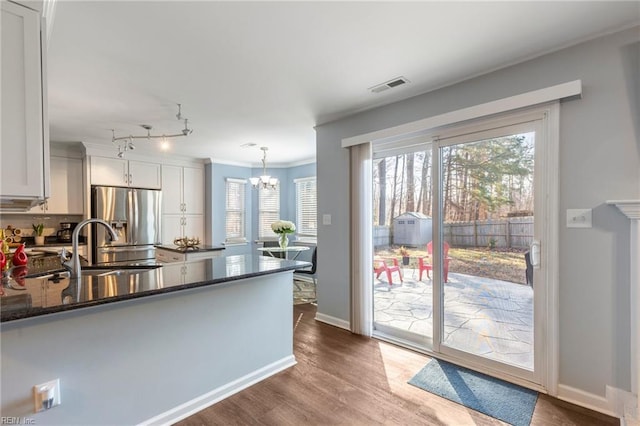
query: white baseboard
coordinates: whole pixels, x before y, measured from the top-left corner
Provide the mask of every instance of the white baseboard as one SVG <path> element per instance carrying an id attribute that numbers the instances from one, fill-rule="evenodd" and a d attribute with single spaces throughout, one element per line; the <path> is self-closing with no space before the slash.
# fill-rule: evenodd
<path id="1" fill-rule="evenodd" d="M 638 415 L 637 399 L 635 395 L 631 392 L 623 390 L 610 386 L 606 386 L 606 398 L 609 402 L 611 411 L 615 413 L 615 416 L 620 418 L 622 426 L 640 426 L 640 419 Z"/>
<path id="2" fill-rule="evenodd" d="M 558 384 L 558 393 L 557 398 L 607 415 L 615 417 L 619 417 L 611 408 L 613 403 L 605 397 L 600 396 L 577 389 L 566 385 Z"/>
<path id="3" fill-rule="evenodd" d="M 313 278 L 308 275 L 298 274 L 294 273 L 294 279 L 296 280 L 310 283 L 314 283 L 314 282 Z"/>
<path id="4" fill-rule="evenodd" d="M 317 312 L 315 318 L 315 320 L 337 327 L 351 331 L 350 322 L 345 320 Z"/>
<path id="5" fill-rule="evenodd" d="M 171 425 L 236 393 L 246 388 L 292 366 L 296 364 L 295 356 L 291 355 L 281 359 L 273 363 L 252 372 L 240 378 L 180 405 L 143 422 L 139 424 L 144 426 L 149 425 Z"/>

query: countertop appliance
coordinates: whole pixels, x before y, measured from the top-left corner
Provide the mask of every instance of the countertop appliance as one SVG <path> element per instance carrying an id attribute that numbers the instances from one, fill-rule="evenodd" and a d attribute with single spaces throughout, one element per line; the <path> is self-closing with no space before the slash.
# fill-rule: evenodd
<path id="1" fill-rule="evenodd" d="M 92 257 L 93 264 L 136 261 L 155 258 L 155 244 L 161 244 L 161 190 L 123 188 L 119 187 L 93 186 L 91 197 L 91 217 L 102 219 L 111 225 L 118 237 L 118 241 L 112 241 L 105 228 L 92 225 Z"/>
<path id="2" fill-rule="evenodd" d="M 77 225 L 77 223 L 71 222 L 60 222 L 60 230 L 58 230 L 56 234 L 57 242 L 66 243 L 70 243 L 72 240 L 72 235 L 73 231 Z"/>

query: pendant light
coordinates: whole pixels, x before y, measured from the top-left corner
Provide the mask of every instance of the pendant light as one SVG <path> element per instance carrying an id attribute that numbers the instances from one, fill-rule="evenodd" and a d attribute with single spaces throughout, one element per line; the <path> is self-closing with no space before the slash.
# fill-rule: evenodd
<path id="1" fill-rule="evenodd" d="M 263 168 L 263 172 L 261 176 L 257 177 L 252 177 L 249 179 L 253 187 L 259 189 L 259 188 L 266 189 L 276 189 L 278 182 L 278 178 L 272 177 L 266 173 L 266 155 L 269 147 L 262 147 L 260 148 L 263 152 L 263 156 L 262 160 Z"/>

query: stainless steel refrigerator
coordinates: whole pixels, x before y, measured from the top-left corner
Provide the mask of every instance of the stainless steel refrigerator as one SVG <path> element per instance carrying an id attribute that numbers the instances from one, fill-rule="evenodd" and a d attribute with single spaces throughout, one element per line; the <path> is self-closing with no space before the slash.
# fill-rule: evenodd
<path id="1" fill-rule="evenodd" d="M 135 189 L 117 187 L 93 186 L 91 198 L 92 217 L 102 219 L 111 225 L 118 236 L 118 241 L 113 241 L 104 227 L 93 224 L 92 229 L 92 258 L 94 263 L 132 262 L 155 259 L 155 249 L 154 244 L 160 244 L 161 240 L 161 190 Z"/>

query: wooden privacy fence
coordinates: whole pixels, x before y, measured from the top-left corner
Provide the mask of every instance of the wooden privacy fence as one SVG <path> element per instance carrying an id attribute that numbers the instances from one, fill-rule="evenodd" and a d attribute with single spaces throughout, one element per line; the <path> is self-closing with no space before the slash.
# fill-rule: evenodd
<path id="1" fill-rule="evenodd" d="M 386 247 L 390 245 L 391 239 L 391 232 L 390 227 L 386 226 L 374 226 L 373 231 L 373 243 L 374 247 Z"/>
<path id="2" fill-rule="evenodd" d="M 493 220 L 464 222 L 446 223 L 444 226 L 444 238 L 454 247 L 485 247 L 490 246 L 493 240 L 493 247 L 520 248 L 528 248 L 533 239 L 534 221 L 532 216 Z"/>
<path id="3" fill-rule="evenodd" d="M 444 227 L 444 238 L 453 247 L 487 247 L 491 245 L 491 240 L 495 241 L 494 247 L 517 248 L 528 248 L 533 239 L 533 229 L 534 223 L 533 216 L 494 220 L 446 223 Z M 373 239 L 374 247 L 386 247 L 390 245 L 392 240 L 392 229 L 387 226 L 374 226 L 373 233 Z"/>

